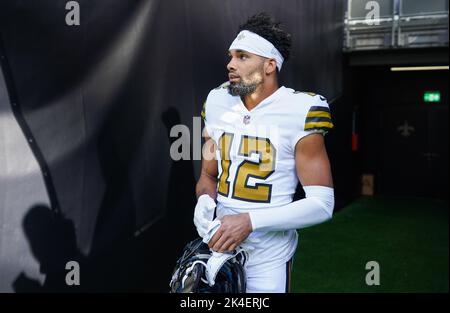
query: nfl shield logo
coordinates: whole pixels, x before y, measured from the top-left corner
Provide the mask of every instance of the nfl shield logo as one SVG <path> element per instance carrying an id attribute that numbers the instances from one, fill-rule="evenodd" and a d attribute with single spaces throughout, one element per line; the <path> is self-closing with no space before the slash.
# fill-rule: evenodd
<path id="1" fill-rule="evenodd" d="M 243 119 L 243 123 L 247 125 L 248 124 L 250 123 L 250 115 L 245 115 Z"/>

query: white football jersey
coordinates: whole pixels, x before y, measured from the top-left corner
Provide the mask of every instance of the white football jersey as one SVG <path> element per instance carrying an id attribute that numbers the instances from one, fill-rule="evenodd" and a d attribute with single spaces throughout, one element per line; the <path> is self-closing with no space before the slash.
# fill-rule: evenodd
<path id="1" fill-rule="evenodd" d="M 328 105 L 325 98 L 316 94 L 298 92 L 283 86 L 261 102 L 250 111 L 245 106 L 239 96 L 231 96 L 228 91 L 228 83 L 224 83 L 209 93 L 202 112 L 207 132 L 217 145 L 216 156 L 218 162 L 219 172 L 218 177 L 217 216 L 240 213 L 286 205 L 292 201 L 298 181 L 295 165 L 295 146 L 300 139 L 312 133 L 320 132 L 325 133 L 333 126 Z M 297 241 L 296 233 L 294 229 L 292 232 L 282 232 L 291 243 L 283 258 L 284 262 L 294 253 Z M 272 234 L 280 238 L 281 234 Z M 268 257 L 278 257 L 274 255 Z"/>

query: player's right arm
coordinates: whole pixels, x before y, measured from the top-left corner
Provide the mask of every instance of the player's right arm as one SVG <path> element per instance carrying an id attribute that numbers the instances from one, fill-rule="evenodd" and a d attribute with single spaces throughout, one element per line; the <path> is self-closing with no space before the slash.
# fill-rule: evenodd
<path id="1" fill-rule="evenodd" d="M 205 139 L 205 143 L 202 150 L 202 163 L 200 176 L 198 181 L 196 185 L 196 194 L 198 199 L 202 195 L 206 194 L 215 200 L 217 196 L 217 189 L 218 163 L 215 154 L 216 146 L 213 140 L 208 136 Z"/>
<path id="2" fill-rule="evenodd" d="M 196 186 L 197 203 L 194 212 L 194 218 L 193 220 L 200 238 L 206 238 L 214 216 L 214 210 L 216 206 L 217 188 L 218 164 L 215 155 L 216 146 L 211 138 L 206 134 L 205 139 L 205 143 L 202 150 L 202 163 L 200 176 Z"/>
<path id="3" fill-rule="evenodd" d="M 205 124 L 205 129 L 203 135 L 205 138 L 205 142 L 202 151 L 202 163 L 200 176 L 196 185 L 196 195 L 198 199 L 195 209 L 194 216 L 194 221 L 198 234 L 206 240 L 208 240 L 208 233 L 212 224 L 216 205 L 218 178 L 218 162 L 216 158 L 216 151 L 217 147 L 212 137 L 214 130 L 215 116 L 211 110 L 214 110 L 214 106 L 208 105 L 211 93 L 210 92 L 207 99 L 204 103 L 201 115 Z M 217 103 L 213 101 L 212 103 Z"/>

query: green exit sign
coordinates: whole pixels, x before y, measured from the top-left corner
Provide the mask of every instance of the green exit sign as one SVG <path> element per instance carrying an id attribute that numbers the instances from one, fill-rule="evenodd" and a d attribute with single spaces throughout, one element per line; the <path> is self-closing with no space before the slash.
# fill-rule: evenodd
<path id="1" fill-rule="evenodd" d="M 428 91 L 426 93 L 425 91 L 423 98 L 425 103 L 426 102 L 440 102 L 441 100 L 441 95 L 439 91 Z"/>

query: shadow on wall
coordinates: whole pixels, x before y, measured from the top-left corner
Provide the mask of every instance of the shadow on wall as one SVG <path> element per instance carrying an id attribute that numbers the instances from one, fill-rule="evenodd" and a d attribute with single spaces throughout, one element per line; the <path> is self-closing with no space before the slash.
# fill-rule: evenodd
<path id="1" fill-rule="evenodd" d="M 77 248 L 75 229 L 73 222 L 60 214 L 43 205 L 36 205 L 30 209 L 24 217 L 22 225 L 33 255 L 39 263 L 40 267 L 40 272 L 46 276 L 44 283 L 42 284 L 38 281 L 30 278 L 23 272 L 19 275 L 13 283 L 13 288 L 15 292 L 36 292 L 69 291 L 69 286 L 65 283 L 67 271 L 65 267 L 68 260 L 77 261 L 82 268 L 85 263 L 85 259 Z"/>
<path id="2" fill-rule="evenodd" d="M 88 256 L 84 256 L 77 247 L 76 232 L 73 221 L 45 205 L 37 205 L 31 208 L 24 217 L 22 225 L 33 254 L 39 263 L 41 273 L 47 275 L 43 284 L 29 277 L 23 272 L 15 279 L 13 286 L 14 292 L 84 292 L 129 291 L 169 292 L 168 283 L 177 259 L 185 244 L 197 236 L 192 220 L 195 203 L 195 182 L 193 162 L 189 160 L 172 161 L 166 199 L 165 215 L 137 237 L 134 236 L 135 226 L 135 211 L 127 178 L 128 166 L 118 167 L 118 157 L 107 147 L 111 147 L 105 137 L 99 136 L 99 156 L 106 187 L 96 225 L 91 252 Z M 179 112 L 173 107 L 163 113 L 161 117 L 166 129 L 171 144 L 177 139 L 170 137 L 170 129 L 175 125 L 181 123 Z M 67 286 L 66 276 L 70 270 L 65 268 L 68 261 L 77 261 L 80 266 L 80 285 Z"/>

